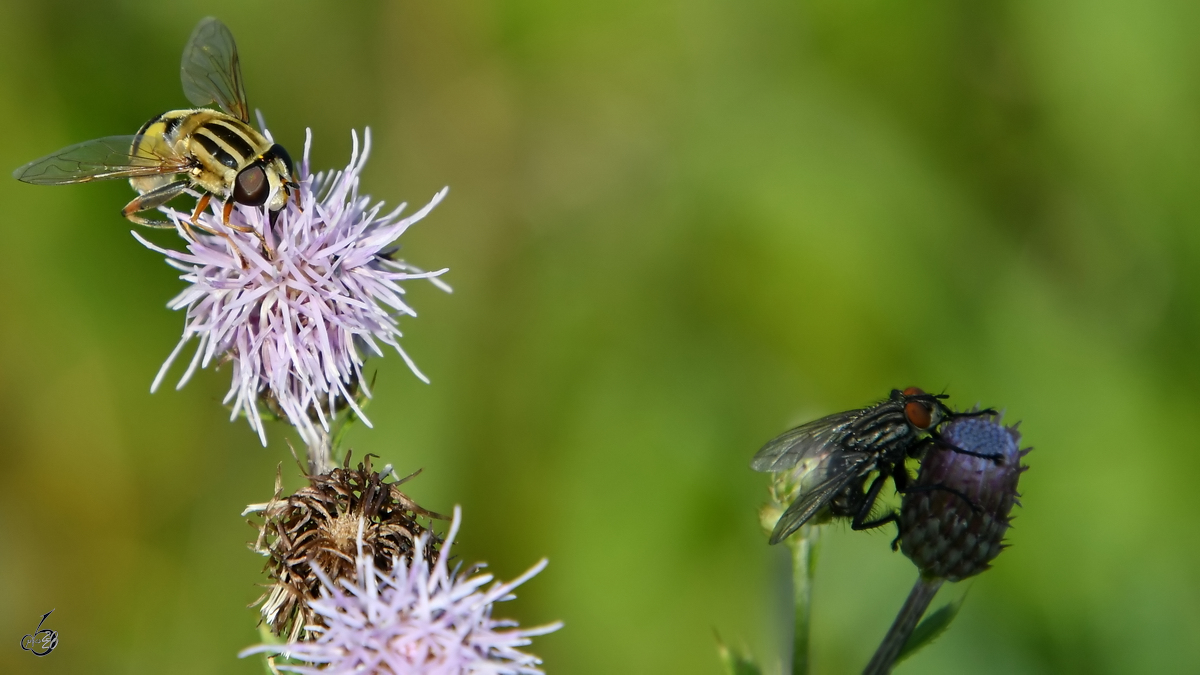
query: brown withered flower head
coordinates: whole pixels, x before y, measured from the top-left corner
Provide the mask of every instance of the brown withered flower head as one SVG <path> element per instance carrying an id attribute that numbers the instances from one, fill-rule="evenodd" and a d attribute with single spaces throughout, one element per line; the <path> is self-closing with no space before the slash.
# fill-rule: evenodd
<path id="1" fill-rule="evenodd" d="M 321 581 L 310 562 L 319 567 L 333 584 L 343 578 L 355 583 L 357 542 L 360 521 L 363 525 L 361 537 L 364 554 L 373 558 L 377 569 L 389 572 L 395 560 L 411 561 L 415 554 L 427 561 L 435 560 L 442 540 L 427 527 L 419 524 L 418 517 L 444 519 L 441 515 L 422 509 L 398 488 L 416 474 L 394 482 L 386 482 L 390 467 L 381 472 L 372 470 L 370 454 L 352 470 L 348 452 L 342 466 L 324 474 L 308 476 L 309 485 L 284 498 L 281 483 L 277 476 L 275 494 L 269 503 L 249 506 L 243 515 L 257 512 L 263 517 L 253 549 L 269 559 L 265 567 L 271 581 L 267 591 L 257 600 L 263 620 L 275 634 L 293 641 L 300 639 L 306 625 L 321 625 L 321 617 L 310 609 L 309 603 L 320 597 Z"/>
<path id="2" fill-rule="evenodd" d="M 956 418 L 941 431 L 943 441 L 970 453 L 995 457 L 991 459 L 936 446 L 923 458 L 916 483 L 905 492 L 899 521 L 901 549 L 917 566 L 924 576 L 958 581 L 986 570 L 1004 547 L 1003 538 L 1011 522 L 1010 513 L 1014 504 L 1019 505 L 1017 487 L 1019 477 L 1028 467 L 1021 465 L 1021 459 L 1030 449 L 1019 449 L 1020 434 L 1015 426 L 1002 426 L 998 415 Z"/>

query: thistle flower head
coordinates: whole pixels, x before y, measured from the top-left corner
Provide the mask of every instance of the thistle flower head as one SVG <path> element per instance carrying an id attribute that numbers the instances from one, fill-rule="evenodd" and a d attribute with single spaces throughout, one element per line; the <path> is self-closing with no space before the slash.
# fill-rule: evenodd
<path id="1" fill-rule="evenodd" d="M 903 497 L 899 524 L 901 549 L 917 566 L 924 576 L 958 581 L 984 571 L 1004 547 L 1002 540 L 1011 520 L 1008 514 L 1018 501 L 1017 482 L 1025 468 L 1020 459 L 1029 451 L 1019 449 L 1020 435 L 1015 426 L 1004 427 L 997 416 L 958 417 L 944 427 L 941 434 L 942 440 L 958 449 L 982 455 L 999 455 L 999 460 L 973 456 L 939 445 L 931 449 L 922 460 L 918 478 Z"/>
<path id="2" fill-rule="evenodd" d="M 418 506 L 398 488 L 412 476 L 396 482 L 386 482 L 390 467 L 379 473 L 371 468 L 371 454 L 355 469 L 350 467 L 348 452 L 341 468 L 309 477 L 310 484 L 287 497 L 281 497 L 282 484 L 277 476 L 275 496 L 269 503 L 249 506 L 243 515 L 258 512 L 263 519 L 254 549 L 267 557 L 266 571 L 272 581 L 267 592 L 258 600 L 263 620 L 274 634 L 297 640 L 307 625 L 320 623 L 309 604 L 320 596 L 322 582 L 317 570 L 335 583 L 345 578 L 355 579 L 355 554 L 361 550 L 381 570 L 390 571 L 394 560 L 415 557 L 432 561 L 441 541 L 418 523 L 418 517 L 445 518 Z"/>
<path id="3" fill-rule="evenodd" d="M 449 534 L 433 562 L 423 557 L 395 558 L 387 571 L 379 568 L 363 541 L 364 525 L 360 524 L 354 560 L 356 577 L 334 581 L 315 562 L 312 569 L 321 582 L 320 597 L 309 604 L 321 624 L 312 627 L 316 640 L 294 641 L 284 645 L 258 645 L 242 651 L 239 656 L 262 652 L 277 654 L 309 665 L 277 665 L 278 670 L 313 675 L 461 675 L 540 675 L 539 659 L 516 648 L 530 644 L 530 638 L 559 629 L 560 623 L 519 630 L 513 621 L 492 618 L 494 603 L 513 598 L 512 591 L 546 567 L 544 559 L 511 583 L 492 583 L 493 575 L 479 573 L 480 565 L 461 572 L 448 566 L 450 550 L 460 524 L 461 510 L 456 506 Z M 423 549 L 430 535 L 424 532 L 417 540 L 417 549 Z"/>
<path id="4" fill-rule="evenodd" d="M 309 164 L 311 133 L 307 134 L 303 158 L 294 177 L 299 185 L 299 205 L 294 198 L 273 219 L 263 207 L 234 206 L 227 228 L 219 204 L 200 214 L 195 227 L 188 224 L 191 214 L 163 208 L 187 243 L 186 252 L 162 248 L 133 233 L 142 244 L 165 255 L 169 264 L 182 271 L 188 287 L 169 303 L 169 308 L 187 310 L 183 336 L 158 373 L 151 390 L 156 390 L 185 344 L 195 338 L 197 348 L 177 387 L 182 387 L 198 368 L 227 361 L 232 364 L 232 384 L 224 402 L 232 404 L 233 417 L 243 413 L 265 446 L 266 438 L 259 407 L 260 402 L 296 427 L 310 448 L 319 442 L 334 416 L 346 406 L 370 426 L 355 397 L 370 395 L 362 371 L 365 352 L 383 356 L 383 344 L 395 349 L 419 378 L 427 382 L 399 343 L 398 315 L 417 315 L 404 300 L 400 281 L 426 278 L 445 291 L 450 288 L 435 278 L 447 270 L 426 272 L 394 257 L 394 241 L 442 200 L 445 188 L 416 213 L 401 219 L 404 204 L 384 214 L 382 204 L 358 193 L 359 177 L 370 151 L 369 129 L 360 152 L 356 133 L 349 165 L 343 170 L 311 174 Z"/>
<path id="5" fill-rule="evenodd" d="M 768 536 L 772 535 L 781 517 L 790 505 L 800 498 L 805 491 L 813 487 L 813 470 L 819 463 L 815 460 L 806 459 L 799 462 L 792 468 L 773 473 L 768 489 L 768 501 L 759 508 L 759 518 L 760 524 Z M 802 526 L 810 533 L 813 527 L 827 523 L 831 520 L 831 514 L 828 508 L 823 508 Z"/>

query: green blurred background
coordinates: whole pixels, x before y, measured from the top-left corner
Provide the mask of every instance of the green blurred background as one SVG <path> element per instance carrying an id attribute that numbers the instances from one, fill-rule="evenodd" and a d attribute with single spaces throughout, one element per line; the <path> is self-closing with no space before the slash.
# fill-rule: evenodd
<path id="1" fill-rule="evenodd" d="M 409 261 L 428 267 L 449 266 L 453 296 L 414 283 L 404 345 L 434 382 L 423 386 L 394 354 L 379 361 L 372 430 L 356 428 L 349 445 L 421 475 L 410 492 L 439 512 L 463 505 L 462 560 L 486 560 L 506 579 L 547 555 L 552 564 L 500 612 L 528 625 L 562 618 L 566 628 L 533 644 L 551 674 L 719 673 L 713 632 L 774 664 L 786 627 L 786 552 L 768 547 L 755 519 L 767 480 L 746 467 L 758 446 L 793 423 L 873 401 L 904 385 L 951 393 L 953 404 L 1004 406 L 1032 446 L 1022 508 L 996 569 L 943 594 L 970 594 L 957 623 L 899 673 L 1180 673 L 1200 670 L 1200 539 L 1195 512 L 1200 361 L 1200 4 L 1165 1 L 571 0 L 237 3 L 39 1 L 0 4 L 0 167 L 6 171 L 69 143 L 132 131 L 158 111 L 186 106 L 177 70 L 182 47 L 199 17 L 219 15 L 238 37 L 249 101 L 296 156 L 311 126 L 317 167 L 344 165 L 353 128 L 372 127 L 376 146 L 363 183 L 375 198 L 421 204 L 445 184 L 450 198 L 402 239 Z M 278 462 L 297 485 L 283 424 L 271 424 L 269 449 L 220 405 L 230 372 L 202 371 L 184 390 L 149 394 L 149 383 L 178 338 L 183 316 L 163 307 L 183 284 L 159 256 L 136 244 L 118 210 L 133 195 L 124 182 L 46 189 L 1 177 L 3 248 L 0 283 L 0 673 L 259 673 L 261 664 L 234 655 L 257 640 L 253 611 L 262 560 L 245 548 L 255 534 L 238 512 L 269 495 Z M 874 650 L 916 575 L 909 561 L 888 549 L 892 532 L 858 533 L 828 527 L 816 580 L 814 672 L 857 673 Z M 61 646 L 40 660 L 16 646 L 50 608 Z"/>

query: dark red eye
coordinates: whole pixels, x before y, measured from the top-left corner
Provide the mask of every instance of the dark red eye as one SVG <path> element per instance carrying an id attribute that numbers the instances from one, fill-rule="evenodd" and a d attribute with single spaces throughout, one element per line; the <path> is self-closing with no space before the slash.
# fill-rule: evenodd
<path id="1" fill-rule="evenodd" d="M 920 401 L 910 401 L 905 406 L 905 415 L 909 422 L 914 426 L 920 429 L 926 429 L 930 427 L 932 423 L 932 409 L 928 402 Z M 924 396 L 925 392 L 921 389 L 917 387 L 908 387 L 902 393 L 907 397 Z"/>
<path id="2" fill-rule="evenodd" d="M 266 202 L 269 192 L 269 184 L 264 168 L 256 163 L 239 172 L 235 180 L 233 198 L 238 203 L 250 206 L 260 206 Z"/>
<path id="3" fill-rule="evenodd" d="M 932 413 L 929 407 L 926 403 L 917 401 L 910 401 L 905 406 L 905 416 L 912 425 L 920 429 L 928 429 L 932 423 Z"/>

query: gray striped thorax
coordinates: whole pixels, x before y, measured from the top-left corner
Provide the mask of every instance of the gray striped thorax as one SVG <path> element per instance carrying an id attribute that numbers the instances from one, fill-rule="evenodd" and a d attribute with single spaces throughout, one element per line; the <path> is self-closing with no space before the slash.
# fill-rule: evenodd
<path id="1" fill-rule="evenodd" d="M 848 450 L 872 453 L 883 453 L 895 444 L 907 439 L 910 443 L 902 443 L 901 447 L 906 451 L 910 444 L 918 440 L 918 435 L 906 416 L 903 407 L 894 405 L 889 401 L 872 408 L 866 409 L 863 416 L 855 420 L 850 424 L 844 444 Z"/>

